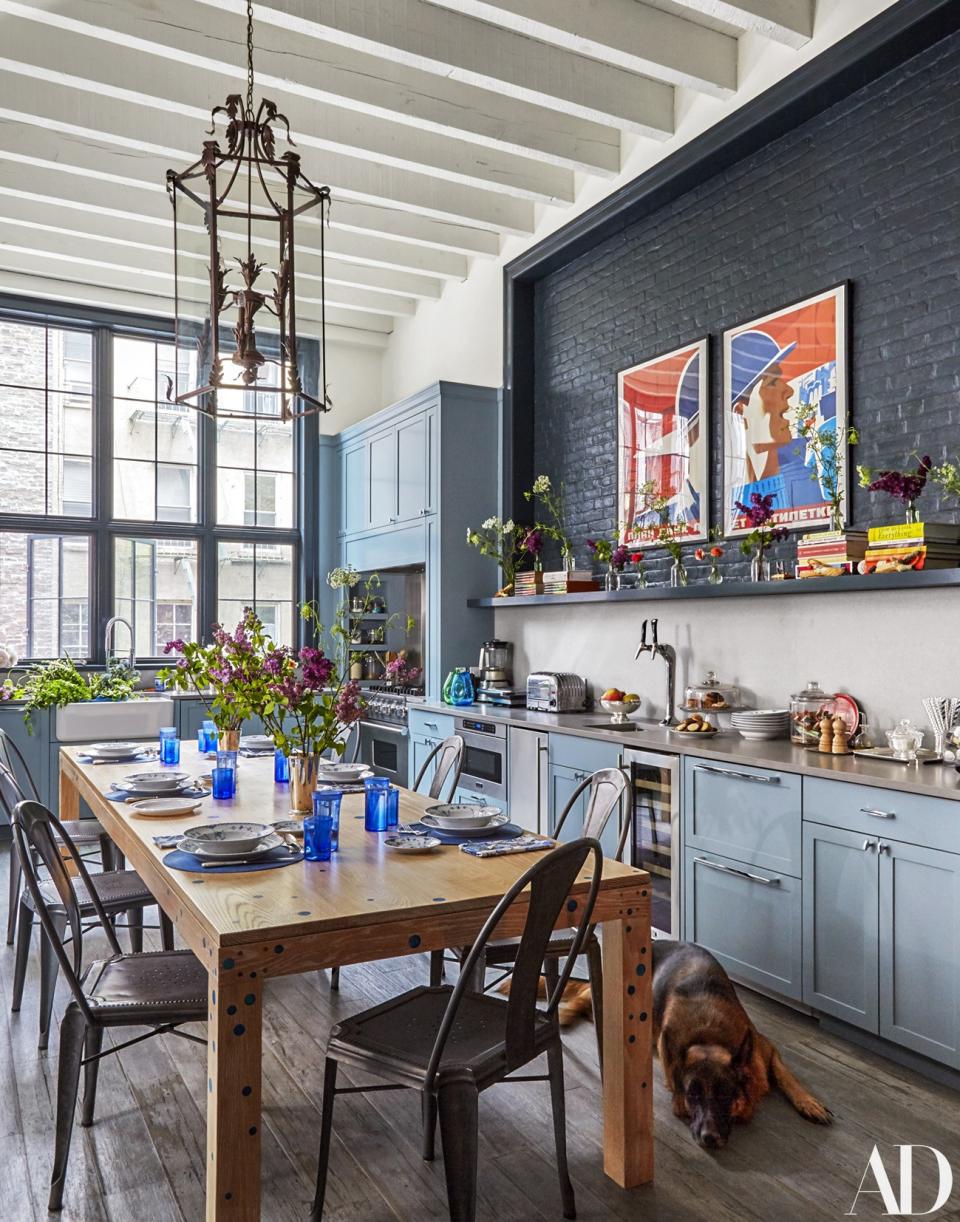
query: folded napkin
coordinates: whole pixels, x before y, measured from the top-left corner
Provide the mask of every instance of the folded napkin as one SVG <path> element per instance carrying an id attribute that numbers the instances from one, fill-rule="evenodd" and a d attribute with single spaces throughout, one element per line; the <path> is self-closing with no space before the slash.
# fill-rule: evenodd
<path id="1" fill-rule="evenodd" d="M 153 798 L 165 798 L 169 797 L 186 798 L 204 798 L 210 795 L 211 790 L 197 786 L 189 786 L 176 791 L 148 794 L 139 793 L 135 795 L 128 790 L 114 786 L 105 794 L 110 800 L 124 802 L 129 798 L 134 797 L 138 800 L 149 800 Z"/>
<path id="2" fill-rule="evenodd" d="M 156 846 L 160 848 L 175 848 L 184 837 L 184 832 L 173 833 L 154 835 L 152 838 Z"/>
<path id="3" fill-rule="evenodd" d="M 275 754 L 274 748 L 248 748 L 240 747 L 239 754 L 244 757 L 250 758 L 267 757 L 273 758 Z"/>
<path id="4" fill-rule="evenodd" d="M 481 858 L 518 853 L 547 850 L 555 848 L 555 841 L 524 832 L 521 836 L 506 840 L 471 840 L 460 844 L 460 851 Z"/>

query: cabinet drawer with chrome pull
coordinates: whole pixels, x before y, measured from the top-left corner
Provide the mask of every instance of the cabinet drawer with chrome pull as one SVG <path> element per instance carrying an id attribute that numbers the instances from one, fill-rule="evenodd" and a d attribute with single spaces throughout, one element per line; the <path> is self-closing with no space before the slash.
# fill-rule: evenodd
<path id="1" fill-rule="evenodd" d="M 876 840 L 879 834 L 886 841 L 899 841 L 960 854 L 960 800 L 919 794 L 844 781 L 827 780 L 816 777 L 803 777 L 803 817 L 805 822 L 818 823 L 858 833 Z M 932 770 L 918 770 L 922 776 Z"/>
<path id="2" fill-rule="evenodd" d="M 756 867 L 758 874 L 769 872 L 799 877 L 801 872 L 802 784 L 799 775 L 692 757 L 685 759 L 683 798 L 685 845 Z"/>

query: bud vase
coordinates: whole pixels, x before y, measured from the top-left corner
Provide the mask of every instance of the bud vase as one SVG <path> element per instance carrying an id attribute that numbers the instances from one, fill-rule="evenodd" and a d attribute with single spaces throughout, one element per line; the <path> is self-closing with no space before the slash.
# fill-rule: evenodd
<path id="1" fill-rule="evenodd" d="M 317 785 L 318 770 L 322 758 L 319 754 L 307 755 L 300 753 L 295 753 L 290 756 L 289 764 L 290 776 L 290 800 L 291 810 L 299 814 L 304 814 L 312 810 L 312 795 Z"/>
<path id="2" fill-rule="evenodd" d="M 769 562 L 761 555 L 754 555 L 751 560 L 751 574 L 750 578 L 752 582 L 760 582 L 769 581 L 770 577 L 770 573 Z"/>
<path id="3" fill-rule="evenodd" d="M 621 583 L 620 574 L 612 565 L 608 565 L 607 571 L 604 576 L 604 591 L 615 591 L 621 588 Z"/>
<path id="4" fill-rule="evenodd" d="M 671 588 L 681 588 L 688 586 L 688 575 L 685 567 L 681 561 L 675 560 L 671 566 L 669 583 Z"/>
<path id="5" fill-rule="evenodd" d="M 708 576 L 708 583 L 712 585 L 718 585 L 722 583 L 724 579 L 716 560 L 713 559 Z"/>

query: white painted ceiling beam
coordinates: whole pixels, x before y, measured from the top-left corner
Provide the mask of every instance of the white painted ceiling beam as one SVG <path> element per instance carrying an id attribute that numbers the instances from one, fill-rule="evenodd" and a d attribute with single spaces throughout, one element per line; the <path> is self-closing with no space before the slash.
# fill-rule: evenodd
<path id="1" fill-rule="evenodd" d="M 255 22 L 276 26 L 308 38 L 334 44 L 512 98 L 654 138 L 663 138 L 674 130 L 673 89 L 668 85 L 532 40 L 455 13 L 437 9 L 425 0 L 324 0 L 266 0 L 254 5 Z M 237 15 L 245 12 L 245 0 L 199 0 L 213 7 Z"/>
<path id="2" fill-rule="evenodd" d="M 481 147 L 448 136 L 401 127 L 351 111 L 299 97 L 288 88 L 271 91 L 271 98 L 291 121 L 293 136 L 314 182 L 326 179 L 325 162 L 328 155 L 371 162 L 382 167 L 432 176 L 444 181 L 542 203 L 570 203 L 574 197 L 573 172 L 509 153 Z M 139 105 L 186 117 L 208 126 L 211 109 L 245 87 L 245 70 L 237 68 L 230 74 L 215 71 L 215 63 L 182 63 L 149 55 L 144 49 L 114 46 L 93 37 L 53 32 L 46 26 L 5 13 L 0 0 L 3 68 L 12 72 L 11 61 L 15 61 L 24 75 L 63 84 L 77 90 L 114 97 L 122 104 Z M 278 140 L 282 152 L 286 141 Z"/>
<path id="3" fill-rule="evenodd" d="M 26 231 L 51 232 L 67 236 L 77 250 L 87 242 L 106 244 L 121 250 L 141 250 L 167 259 L 168 263 L 173 260 L 173 236 L 172 221 L 149 230 L 142 217 L 130 212 L 126 217 L 66 209 L 62 200 L 53 199 L 45 201 L 7 193 L 7 189 L 0 185 L 0 224 L 11 223 L 19 227 L 25 237 Z M 442 281 L 384 267 L 371 267 L 339 260 L 327 253 L 325 263 L 327 282 L 348 287 L 369 289 L 392 296 L 416 299 L 438 299 L 442 290 Z M 297 253 L 298 274 L 314 278 L 319 275 L 320 256 L 317 249 L 298 244 Z M 224 256 L 229 257 L 242 252 L 241 234 L 232 239 L 228 232 L 223 243 Z M 206 253 L 195 256 L 208 263 Z"/>
<path id="4" fill-rule="evenodd" d="M 730 97 L 737 87 L 737 40 L 731 36 L 633 0 L 427 0 L 432 4 L 560 48 L 671 84 L 722 98 Z"/>
<path id="5" fill-rule="evenodd" d="M 114 144 L 128 152 L 142 152 L 169 159 L 168 164 L 183 169 L 198 157 L 203 119 L 171 113 L 162 99 L 121 99 L 27 73 L 23 65 L 0 58 L 0 117 L 59 133 Z M 523 235 L 531 233 L 535 222 L 532 203 L 360 160 L 328 154 L 324 159 L 324 177 L 339 198 L 397 208 L 437 220 Z M 116 104 L 124 100 L 135 104 Z"/>
<path id="6" fill-rule="evenodd" d="M 172 317 L 173 307 L 172 299 L 143 292 L 136 292 L 112 286 L 105 286 L 6 270 L 0 267 L 0 292 L 22 297 L 36 296 L 46 301 L 116 309 L 131 313 L 167 318 Z M 355 325 L 327 320 L 327 342 L 385 350 L 389 341 L 389 331 L 376 330 L 369 326 L 369 320 L 363 320 L 362 326 L 358 315 Z M 298 329 L 303 335 L 316 336 L 319 328 L 314 321 L 298 319 Z"/>
<path id="7" fill-rule="evenodd" d="M 607 126 L 438 77 L 328 43 L 324 45 L 265 23 L 255 30 L 258 92 L 285 91 L 304 99 L 413 129 L 419 133 L 432 133 L 568 169 L 603 176 L 614 176 L 620 168 L 620 135 Z M 55 7 L 15 0 L 0 0 L 0 12 L 30 20 L 62 35 L 96 38 L 117 48 L 145 53 L 193 69 L 243 79 L 245 73 L 244 22 L 191 0 L 167 0 L 160 14 L 153 0 L 59 0 Z"/>
<path id="8" fill-rule="evenodd" d="M 740 29 L 751 31 L 796 50 L 801 48 L 812 38 L 814 19 L 814 0 L 673 0 L 677 4 L 695 13 L 718 19 Z"/>
<path id="9" fill-rule="evenodd" d="M 51 257 L 81 255 L 103 266 L 135 266 L 149 275 L 172 276 L 174 267 L 172 250 L 164 246 L 97 236 L 82 231 L 20 220 L 6 215 L 5 200 L 0 197 L 0 246 L 40 252 Z M 306 297 L 319 298 L 322 283 L 326 284 L 328 302 L 347 308 L 410 316 L 416 311 L 415 299 L 401 294 L 384 292 L 377 287 L 359 286 L 343 281 L 327 266 L 326 277 L 320 278 L 320 259 L 298 256 L 297 281 Z M 209 257 L 200 251 L 183 254 L 182 274 L 201 284 L 208 284 Z M 236 272 L 232 260 L 245 254 L 245 248 L 238 243 L 223 245 L 222 252 L 228 271 Z"/>

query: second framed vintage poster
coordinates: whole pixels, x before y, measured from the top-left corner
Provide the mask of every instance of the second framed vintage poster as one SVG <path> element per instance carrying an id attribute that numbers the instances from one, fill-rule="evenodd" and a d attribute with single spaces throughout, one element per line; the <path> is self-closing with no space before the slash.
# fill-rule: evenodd
<path id="1" fill-rule="evenodd" d="M 736 502 L 749 506 L 751 495 L 772 496 L 773 523 L 791 529 L 815 528 L 829 523 L 832 515 L 825 473 L 818 469 L 816 451 L 801 440 L 797 416 L 798 404 L 812 410 L 813 427 L 831 442 L 825 458 L 836 465 L 844 504 L 846 499 L 847 442 L 847 284 L 843 284 L 726 331 L 723 338 L 724 390 L 724 534 L 745 535 L 752 528 Z"/>
<path id="2" fill-rule="evenodd" d="M 618 372 L 618 518 L 624 543 L 649 543 L 656 540 L 662 521 L 677 528 L 679 534 L 692 541 L 707 538 L 709 512 L 707 479 L 709 442 L 707 376 L 708 342 L 706 337 Z M 650 507 L 650 489 L 665 499 L 660 512 Z"/>

